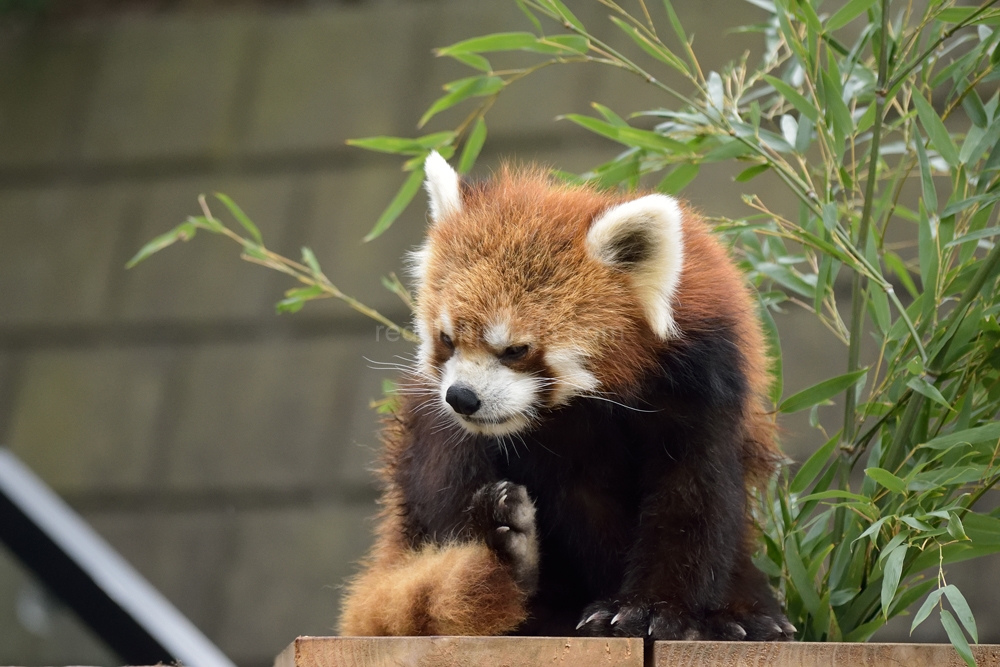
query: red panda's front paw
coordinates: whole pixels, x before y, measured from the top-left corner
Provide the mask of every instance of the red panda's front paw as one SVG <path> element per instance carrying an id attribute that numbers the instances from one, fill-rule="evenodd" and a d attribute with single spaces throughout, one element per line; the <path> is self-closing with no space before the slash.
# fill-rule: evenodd
<path id="1" fill-rule="evenodd" d="M 592 636 L 612 636 L 635 637 L 651 640 L 694 640 L 703 638 L 702 629 L 694 618 L 665 603 L 623 602 L 616 600 L 608 600 L 594 603 L 585 608 L 576 630 L 582 634 Z"/>
<path id="2" fill-rule="evenodd" d="M 509 569 L 519 588 L 527 595 L 533 594 L 537 588 L 538 576 L 538 547 L 535 524 L 535 508 L 524 486 L 507 481 L 482 486 L 474 495 L 469 510 L 473 534 L 483 539 Z"/>

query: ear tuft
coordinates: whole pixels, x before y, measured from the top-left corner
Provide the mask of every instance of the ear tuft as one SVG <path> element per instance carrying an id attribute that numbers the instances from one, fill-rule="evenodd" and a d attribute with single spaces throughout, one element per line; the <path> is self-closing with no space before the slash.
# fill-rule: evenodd
<path id="1" fill-rule="evenodd" d="M 605 264 L 629 274 L 636 288 L 650 325 L 656 335 L 662 339 L 677 337 L 680 333 L 673 316 L 673 300 L 679 284 L 683 260 L 683 236 L 681 211 L 676 201 L 671 197 L 657 194 L 647 196 L 610 208 L 594 221 L 587 235 L 587 248 L 592 257 Z"/>
<path id="2" fill-rule="evenodd" d="M 427 271 L 427 267 L 430 260 L 430 252 L 429 242 L 425 240 L 421 246 L 407 253 L 404 260 L 404 264 L 406 272 L 417 286 L 423 284 Z"/>
<path id="3" fill-rule="evenodd" d="M 462 209 L 462 203 L 460 191 L 460 178 L 457 173 L 437 151 L 432 151 L 425 160 L 424 167 L 426 177 L 425 184 L 429 197 L 431 219 L 435 223 L 452 214 L 460 213 Z"/>

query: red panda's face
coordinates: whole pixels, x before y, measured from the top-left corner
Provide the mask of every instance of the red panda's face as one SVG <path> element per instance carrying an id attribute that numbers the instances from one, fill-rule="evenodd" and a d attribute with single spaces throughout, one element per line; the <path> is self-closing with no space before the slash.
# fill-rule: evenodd
<path id="1" fill-rule="evenodd" d="M 643 354 L 652 342 L 676 335 L 670 306 L 681 264 L 679 213 L 673 201 L 656 194 L 627 203 L 590 190 L 553 187 L 536 174 L 505 175 L 461 194 L 456 173 L 435 152 L 426 162 L 433 223 L 426 242 L 412 257 L 418 282 L 416 326 L 421 342 L 418 354 L 421 375 L 432 386 L 438 406 L 469 432 L 500 437 L 522 431 L 550 411 L 580 395 L 601 396 L 622 391 L 649 360 Z"/>
<path id="2" fill-rule="evenodd" d="M 470 432 L 498 436 L 511 434 L 525 429 L 548 409 L 564 404 L 573 396 L 597 390 L 599 382 L 588 366 L 587 346 L 575 346 L 568 341 L 559 341 L 545 326 L 532 326 L 532 321 L 499 293 L 488 299 L 476 298 L 463 299 L 446 288 L 435 300 L 429 292 L 421 292 L 427 307 L 421 307 L 417 326 L 421 339 L 419 362 L 425 377 L 434 383 L 440 405 L 460 424 Z M 449 274 L 460 286 L 471 276 Z"/>

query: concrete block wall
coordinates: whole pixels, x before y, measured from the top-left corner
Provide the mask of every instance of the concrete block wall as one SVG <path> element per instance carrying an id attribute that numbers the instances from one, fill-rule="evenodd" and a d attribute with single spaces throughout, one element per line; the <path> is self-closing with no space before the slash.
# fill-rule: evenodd
<path id="1" fill-rule="evenodd" d="M 294 256 L 308 244 L 338 286 L 399 321 L 407 319 L 403 305 L 378 282 L 422 236 L 425 206 L 416 203 L 382 239 L 366 245 L 359 242 L 402 181 L 396 160 L 344 146 L 346 138 L 378 134 L 412 134 L 421 112 L 440 94 L 441 83 L 465 74 L 459 65 L 432 57 L 430 49 L 489 31 L 530 29 L 512 1 L 470 4 L 459 0 L 373 0 L 275 11 L 237 9 L 199 13 L 138 14 L 52 25 L 2 27 L 0 40 L 0 445 L 9 447 L 87 518 L 101 534 L 241 666 L 265 665 L 298 634 L 331 634 L 337 619 L 339 586 L 367 547 L 376 491 L 368 472 L 377 454 L 377 418 L 369 407 L 387 373 L 366 360 L 393 362 L 412 347 L 377 336 L 374 324 L 332 300 L 313 304 L 295 316 L 275 316 L 273 305 L 290 286 L 284 277 L 238 260 L 237 246 L 221 238 L 196 238 L 125 272 L 124 264 L 144 242 L 198 212 L 198 193 L 220 191 L 231 195 L 261 227 L 270 248 Z M 587 112 L 593 100 L 623 112 L 673 103 L 622 72 L 580 66 L 546 71 L 513 87 L 492 110 L 481 172 L 508 156 L 581 171 L 613 156 L 617 147 L 553 117 L 566 112 Z M 0 664 L 115 664 L 115 658 L 0 547 Z M 791 312 L 782 321 L 787 391 L 800 389 L 842 368 L 844 351 L 807 313 Z M 674 3 L 712 69 L 755 45 L 751 35 L 720 36 L 723 27 L 755 20 L 752 4 L 688 0 Z M 734 169 L 708 167 L 684 194 L 707 214 L 742 214 Z M 802 419 L 786 423 L 786 452 L 801 461 L 819 440 Z M 764 176 L 752 185 L 783 207 L 793 204 Z M 605 22 L 598 4 L 579 2 L 579 16 L 592 25 Z M 458 109 L 432 121 L 429 130 L 449 128 L 462 113 Z"/>

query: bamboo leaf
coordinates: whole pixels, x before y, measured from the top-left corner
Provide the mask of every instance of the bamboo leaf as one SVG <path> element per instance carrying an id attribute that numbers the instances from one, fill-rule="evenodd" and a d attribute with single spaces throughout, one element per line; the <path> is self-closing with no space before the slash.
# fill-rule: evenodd
<path id="1" fill-rule="evenodd" d="M 683 163 L 674 169 L 663 178 L 657 186 L 657 190 L 666 194 L 675 195 L 682 191 L 698 174 L 700 167 L 697 163 Z"/>
<path id="2" fill-rule="evenodd" d="M 328 296 L 320 285 L 313 285 L 308 287 L 291 289 L 286 291 L 285 298 L 276 304 L 276 309 L 277 313 L 295 313 L 302 309 L 307 301 Z"/>
<path id="3" fill-rule="evenodd" d="M 887 521 L 889 517 L 883 517 L 873 522 L 864 532 L 862 532 L 854 541 L 860 540 L 866 537 L 870 536 L 873 547 L 876 544 L 879 530 L 883 524 Z"/>
<path id="4" fill-rule="evenodd" d="M 834 489 L 824 491 L 811 494 L 800 499 L 801 502 L 806 502 L 813 499 L 822 500 L 841 498 L 853 500 L 859 502 L 870 502 L 870 498 L 863 495 L 843 490 Z"/>
<path id="5" fill-rule="evenodd" d="M 305 263 L 316 276 L 321 275 L 322 273 L 320 266 L 312 250 L 307 247 L 302 247 L 301 250 L 303 263 Z"/>
<path id="6" fill-rule="evenodd" d="M 1000 422 L 995 422 L 974 428 L 962 430 L 957 432 L 937 437 L 921 445 L 923 447 L 936 450 L 947 449 L 959 444 L 964 443 L 974 444 L 982 442 L 1000 439 Z"/>
<path id="7" fill-rule="evenodd" d="M 970 241 L 977 241 L 986 238 L 991 238 L 1000 234 L 1000 227 L 990 227 L 968 233 L 957 238 L 944 245 L 945 248 L 957 246 Z"/>
<path id="8" fill-rule="evenodd" d="M 782 265 L 772 262 L 760 262 L 755 264 L 754 268 L 759 272 L 775 281 L 782 286 L 798 293 L 812 300 L 815 294 L 815 287 L 787 266 Z"/>
<path id="9" fill-rule="evenodd" d="M 670 0 L 662 0 L 667 12 L 670 23 L 680 43 L 685 47 L 688 58 L 694 71 L 698 71 L 699 67 L 690 46 L 690 42 L 681 23 L 678 18 Z"/>
<path id="10" fill-rule="evenodd" d="M 874 123 L 877 106 L 874 104 L 870 104 L 858 120 L 856 124 L 856 128 L 859 133 L 868 131 Z"/>
<path id="11" fill-rule="evenodd" d="M 874 467 L 865 469 L 866 475 L 884 487 L 896 493 L 905 493 L 906 489 L 906 483 L 894 474 L 881 468 Z"/>
<path id="12" fill-rule="evenodd" d="M 381 152 L 396 154 L 418 155 L 426 151 L 416 140 L 405 138 L 385 136 L 377 136 L 357 139 L 349 139 L 346 143 L 350 145 Z"/>
<path id="13" fill-rule="evenodd" d="M 894 536 L 885 546 L 882 550 L 876 562 L 882 563 L 892 553 L 894 549 L 905 541 L 909 535 L 907 531 L 902 531 Z"/>
<path id="14" fill-rule="evenodd" d="M 907 382 L 907 386 L 930 399 L 951 410 L 951 406 L 938 389 L 929 383 L 923 377 L 914 377 Z"/>
<path id="15" fill-rule="evenodd" d="M 445 155 L 445 148 L 450 145 L 456 136 L 456 132 L 452 131 L 443 131 L 419 137 L 415 139 L 419 146 L 426 150 L 431 150 L 438 149 L 444 157 Z"/>
<path id="16" fill-rule="evenodd" d="M 875 0 L 851 0 L 838 10 L 827 22 L 825 28 L 827 32 L 832 32 L 846 25 L 856 18 L 861 14 L 869 9 L 875 4 Z"/>
<path id="17" fill-rule="evenodd" d="M 539 34 L 544 33 L 543 28 L 540 22 L 533 12 L 526 6 L 524 0 L 515 0 L 516 4 L 532 23 Z"/>
<path id="18" fill-rule="evenodd" d="M 849 110 L 842 98 L 842 90 L 839 79 L 839 72 L 822 71 L 822 79 L 824 83 L 825 97 L 827 108 L 827 121 L 831 126 L 841 145 L 845 139 L 853 134 L 854 128 L 853 120 Z M 843 151 L 845 146 L 839 145 L 838 150 Z"/>
<path id="19" fill-rule="evenodd" d="M 780 95 L 790 102 L 799 112 L 809 118 L 814 124 L 818 122 L 819 118 L 819 110 L 814 106 L 802 95 L 798 92 L 790 85 L 778 78 L 768 75 L 764 75 L 764 79 L 774 87 Z"/>
<path id="20" fill-rule="evenodd" d="M 619 141 L 627 145 L 658 151 L 670 153 L 679 153 L 686 154 L 692 151 L 686 144 L 658 133 L 631 127 L 618 129 Z"/>
<path id="21" fill-rule="evenodd" d="M 991 192 L 962 199 L 952 203 L 945 207 L 944 211 L 942 211 L 941 217 L 945 218 L 965 210 L 974 205 L 979 204 L 991 204 L 1000 198 L 1000 193 L 996 192 Z"/>
<path id="22" fill-rule="evenodd" d="M 609 124 L 618 127 L 628 127 L 628 123 L 619 115 L 609 108 L 601 104 L 594 102 L 591 106 L 600 113 Z"/>
<path id="23" fill-rule="evenodd" d="M 865 368 L 826 380 L 793 395 L 782 402 L 778 409 L 784 413 L 793 413 L 813 406 L 829 399 L 857 384 L 867 373 L 868 369 Z"/>
<path id="24" fill-rule="evenodd" d="M 477 119 L 473 128 L 465 142 L 459 162 L 458 171 L 461 174 L 467 174 L 474 164 L 484 144 L 487 134 L 487 129 L 485 121 L 481 115 Z"/>
<path id="25" fill-rule="evenodd" d="M 954 512 L 948 512 L 948 533 L 957 540 L 969 540 L 968 536 L 965 531 L 961 518 Z"/>
<path id="26" fill-rule="evenodd" d="M 173 244 L 178 241 L 187 241 L 194 237 L 198 227 L 194 221 L 189 219 L 169 232 L 156 237 L 144 245 L 126 264 L 126 268 L 132 268 L 153 254 Z"/>
<path id="27" fill-rule="evenodd" d="M 918 249 L 922 287 L 928 298 L 924 304 L 925 316 L 929 316 L 936 302 L 937 296 L 936 292 L 940 259 L 939 248 L 938 220 L 936 216 L 932 219 L 921 203 L 919 216 L 918 235 Z"/>
<path id="28" fill-rule="evenodd" d="M 595 133 L 619 142 L 619 133 L 620 127 L 611 123 L 587 116 L 576 114 L 567 114 L 562 117 L 575 123 Z"/>
<path id="29" fill-rule="evenodd" d="M 935 529 L 928 524 L 912 516 L 900 516 L 899 520 L 912 528 L 919 531 L 927 532 L 931 532 Z M 899 537 L 901 542 L 906 537 L 902 532 L 896 537 Z"/>
<path id="30" fill-rule="evenodd" d="M 630 126 L 622 127 L 613 124 L 596 118 L 575 114 L 568 114 L 563 117 L 595 133 L 612 139 L 626 145 L 661 152 L 686 154 L 691 152 L 690 148 L 685 144 L 655 132 L 634 128 Z"/>
<path id="31" fill-rule="evenodd" d="M 435 101 L 418 122 L 418 127 L 422 127 L 436 114 L 460 103 L 471 97 L 477 97 L 493 95 L 503 89 L 505 84 L 502 78 L 495 76 L 479 76 L 467 78 L 449 92 Z"/>
<path id="32" fill-rule="evenodd" d="M 994 145 L 983 167 L 983 171 L 993 171 L 1000 167 L 1000 139 Z M 1000 52 L 1000 47 L 998 47 L 997 52 Z"/>
<path id="33" fill-rule="evenodd" d="M 796 474 L 789 487 L 790 492 L 795 493 L 801 493 L 808 487 L 819 474 L 826 464 L 834 451 L 839 438 L 839 433 L 838 433 L 809 457 Z"/>
<path id="34" fill-rule="evenodd" d="M 612 16 L 611 20 L 624 32 L 644 51 L 652 57 L 686 75 L 691 75 L 686 63 L 661 44 L 654 43 L 636 29 L 635 27 L 616 17 Z"/>
<path id="35" fill-rule="evenodd" d="M 463 52 L 459 53 L 450 54 L 450 57 L 469 66 L 484 72 L 488 72 L 492 71 L 492 67 L 488 60 L 484 57 L 474 53 Z"/>
<path id="36" fill-rule="evenodd" d="M 814 583 L 809 577 L 801 556 L 797 542 L 794 535 L 789 535 L 786 541 L 785 560 L 790 576 L 803 603 L 812 615 L 818 615 L 822 604 Z"/>
<path id="37" fill-rule="evenodd" d="M 460 53 L 479 53 L 499 51 L 524 50 L 532 50 L 538 45 L 538 39 L 534 34 L 526 32 L 508 32 L 506 33 L 499 33 L 468 39 L 437 50 L 437 55 L 452 55 Z"/>
<path id="38" fill-rule="evenodd" d="M 887 266 L 899 279 L 905 288 L 913 298 L 919 297 L 919 292 L 910 275 L 910 273 L 902 259 L 895 253 L 890 251 L 886 251 L 883 258 Z"/>
<path id="39" fill-rule="evenodd" d="M 539 0 L 550 6 L 563 18 L 564 21 L 577 30 L 581 32 L 586 32 L 586 28 L 565 5 L 561 0 Z"/>
<path id="40" fill-rule="evenodd" d="M 918 137 L 915 142 L 916 150 L 920 167 L 921 182 L 924 204 L 926 210 L 936 213 L 938 206 L 937 193 L 933 181 L 928 159 L 924 148 L 922 139 Z"/>
<path id="41" fill-rule="evenodd" d="M 415 139 L 384 136 L 380 136 L 357 139 L 349 139 L 346 143 L 350 145 L 386 153 L 422 156 L 426 154 L 428 150 L 439 149 L 452 141 L 456 133 L 452 131 L 444 131 L 423 136 Z"/>
<path id="42" fill-rule="evenodd" d="M 716 71 L 711 71 L 706 82 L 707 100 L 712 107 L 719 112 L 725 111 L 725 96 L 724 85 L 721 76 Z"/>
<path id="43" fill-rule="evenodd" d="M 401 187 L 394 198 L 380 216 L 373 228 L 363 239 L 366 242 L 373 240 L 385 232 L 406 208 L 422 185 L 424 177 L 424 170 L 420 168 L 413 171 Z"/>
<path id="44" fill-rule="evenodd" d="M 263 245 L 263 240 L 260 231 L 256 226 L 237 204 L 232 199 L 226 195 L 221 193 L 215 193 L 215 197 L 224 204 L 233 216 L 247 231 L 258 245 Z"/>
<path id="45" fill-rule="evenodd" d="M 803 113 L 798 120 L 798 128 L 794 148 L 796 152 L 804 154 L 808 149 L 811 143 L 815 126 L 812 120 Z"/>
<path id="46" fill-rule="evenodd" d="M 971 89 L 962 101 L 962 105 L 972 121 L 977 127 L 986 128 L 988 124 L 988 115 L 981 99 L 975 89 Z"/>
<path id="47" fill-rule="evenodd" d="M 942 596 L 944 592 L 944 588 L 939 588 L 929 594 L 920 608 L 917 612 L 911 624 L 910 632 L 911 636 L 913 632 L 929 615 Z"/>
<path id="48" fill-rule="evenodd" d="M 907 549 L 907 545 L 901 544 L 895 547 L 886 559 L 881 592 L 881 601 L 883 613 L 883 617 L 888 618 L 888 614 L 892 601 L 895 596 L 900 580 Z"/>
<path id="49" fill-rule="evenodd" d="M 956 650 L 969 667 L 976 667 L 976 663 L 967 639 L 955 619 L 949 611 L 943 609 L 939 612 L 942 625 L 945 629 L 951 643 Z"/>
<path id="50" fill-rule="evenodd" d="M 951 166 L 957 168 L 959 164 L 958 151 L 941 119 L 928 101 L 918 94 L 914 94 L 913 99 L 920 121 L 928 135 L 932 144 L 946 162 Z"/>

